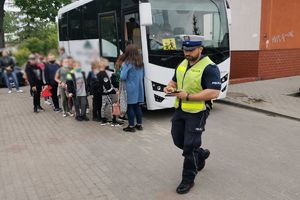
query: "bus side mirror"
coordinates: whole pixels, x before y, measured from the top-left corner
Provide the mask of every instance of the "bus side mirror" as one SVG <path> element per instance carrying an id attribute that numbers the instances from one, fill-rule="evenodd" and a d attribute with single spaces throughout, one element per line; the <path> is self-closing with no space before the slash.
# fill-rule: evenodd
<path id="1" fill-rule="evenodd" d="M 153 24 L 152 18 L 152 14 L 151 3 L 147 2 L 143 2 L 145 3 L 141 3 L 139 4 L 140 20 L 140 25 L 143 26 L 149 26 Z"/>

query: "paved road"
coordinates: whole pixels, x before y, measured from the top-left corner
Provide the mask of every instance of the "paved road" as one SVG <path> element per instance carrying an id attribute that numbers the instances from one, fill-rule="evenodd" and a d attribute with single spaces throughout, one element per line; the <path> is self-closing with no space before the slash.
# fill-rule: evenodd
<path id="1" fill-rule="evenodd" d="M 224 200 L 300 200 L 300 133 L 300 122 L 269 116 L 233 107 L 217 104 L 209 119 L 204 137 L 204 145 L 212 151 L 211 156 L 205 169 L 198 175 L 195 186 L 189 194 L 180 196 L 175 193 L 175 189 L 180 180 L 182 161 L 181 152 L 173 145 L 169 133 L 171 110 L 145 113 L 145 131 L 131 134 L 124 134 L 120 128 L 102 127 L 94 122 L 84 122 L 80 123 L 71 118 L 62 118 L 61 114 L 51 112 L 49 106 L 45 113 L 33 114 L 31 100 L 28 93 L 6 95 L 6 90 L 0 89 L 0 200 L 88 200 L 104 199 L 121 200 L 179 200 L 183 199 Z"/>

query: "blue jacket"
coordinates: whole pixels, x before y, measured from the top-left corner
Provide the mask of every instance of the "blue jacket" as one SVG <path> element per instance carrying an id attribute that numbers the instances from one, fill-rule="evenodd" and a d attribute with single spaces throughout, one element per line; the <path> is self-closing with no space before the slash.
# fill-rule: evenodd
<path id="1" fill-rule="evenodd" d="M 126 82 L 127 98 L 127 102 L 128 104 L 132 104 L 143 103 L 144 101 L 144 69 L 142 68 L 140 69 L 133 66 L 132 64 L 124 63 L 122 66 L 122 68 L 120 78 L 121 80 Z"/>

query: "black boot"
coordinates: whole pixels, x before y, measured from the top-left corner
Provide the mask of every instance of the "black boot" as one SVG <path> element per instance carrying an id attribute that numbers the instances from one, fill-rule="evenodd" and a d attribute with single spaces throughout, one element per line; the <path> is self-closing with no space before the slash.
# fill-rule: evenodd
<path id="1" fill-rule="evenodd" d="M 194 182 L 191 182 L 182 180 L 178 187 L 177 186 L 176 192 L 179 194 L 184 194 L 188 193 L 193 186 L 194 186 Z"/>
<path id="2" fill-rule="evenodd" d="M 34 113 L 38 113 L 38 109 L 37 106 L 34 106 Z"/>
<path id="3" fill-rule="evenodd" d="M 200 152 L 199 155 L 198 159 L 199 161 L 197 168 L 198 171 L 201 171 L 205 166 L 205 160 L 209 157 L 210 153 L 211 152 L 207 149 L 204 149 L 203 155 L 200 155 Z M 204 157 L 204 161 L 203 159 Z"/>

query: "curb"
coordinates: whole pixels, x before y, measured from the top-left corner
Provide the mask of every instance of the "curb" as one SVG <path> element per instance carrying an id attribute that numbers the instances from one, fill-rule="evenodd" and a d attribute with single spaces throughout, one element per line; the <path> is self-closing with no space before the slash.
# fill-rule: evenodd
<path id="1" fill-rule="evenodd" d="M 266 114 L 271 116 L 280 117 L 292 120 L 299 121 L 300 123 L 300 118 L 290 116 L 278 113 L 275 112 L 262 109 L 253 107 L 238 103 L 228 101 L 224 100 L 218 100 L 214 102 L 223 104 L 237 107 L 241 108 L 258 112 Z"/>

